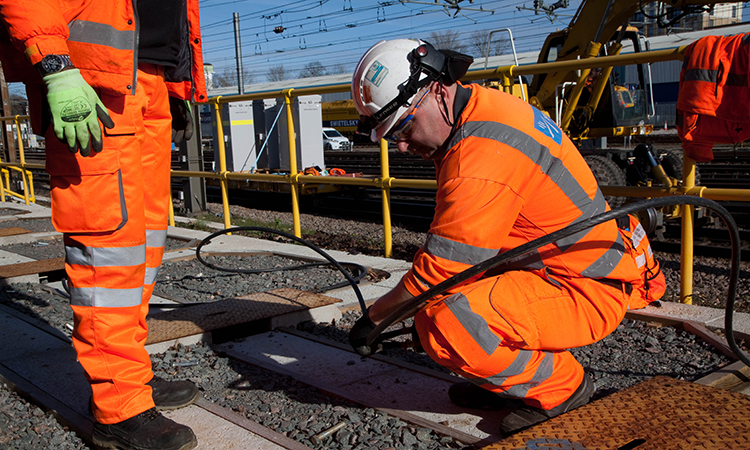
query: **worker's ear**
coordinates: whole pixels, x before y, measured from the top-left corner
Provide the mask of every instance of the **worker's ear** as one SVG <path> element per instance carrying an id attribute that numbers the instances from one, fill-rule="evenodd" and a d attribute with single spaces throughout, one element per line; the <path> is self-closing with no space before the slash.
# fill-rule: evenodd
<path id="1" fill-rule="evenodd" d="M 447 102 L 451 97 L 451 90 L 447 88 L 445 84 L 438 82 L 434 82 L 430 88 L 432 90 L 432 94 L 434 94 L 436 98 L 441 99 L 445 99 Z"/>

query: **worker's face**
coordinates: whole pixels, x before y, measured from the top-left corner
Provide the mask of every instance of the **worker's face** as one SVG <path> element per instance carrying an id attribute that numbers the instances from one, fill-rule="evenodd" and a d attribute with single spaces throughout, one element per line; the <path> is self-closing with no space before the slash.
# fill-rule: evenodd
<path id="1" fill-rule="evenodd" d="M 422 96 L 419 100 L 396 121 L 396 126 L 388 134 L 390 142 L 395 142 L 398 150 L 403 153 L 407 152 L 420 155 L 427 160 L 435 158 L 438 150 L 449 136 L 450 126 L 446 132 L 440 125 L 444 124 L 444 117 L 440 114 L 438 96 L 433 84 Z"/>

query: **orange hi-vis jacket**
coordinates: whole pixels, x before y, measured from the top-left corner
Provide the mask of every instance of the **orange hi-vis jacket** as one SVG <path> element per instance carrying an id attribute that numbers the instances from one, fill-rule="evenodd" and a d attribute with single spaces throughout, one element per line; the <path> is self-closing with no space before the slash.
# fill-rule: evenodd
<path id="1" fill-rule="evenodd" d="M 677 127 L 686 154 L 694 160 L 703 162 L 713 160 L 712 146 L 716 143 L 726 143 L 735 144 L 750 138 L 750 34 L 730 36 L 709 36 L 702 38 L 687 47 L 680 77 L 680 86 L 677 105 L 678 118 Z"/>
<path id="2" fill-rule="evenodd" d="M 543 247 L 531 255 L 467 281 L 443 297 L 433 299 L 415 315 L 415 326 L 424 350 L 437 362 L 486 389 L 544 409 L 554 408 L 570 397 L 583 380 L 583 368 L 567 349 L 587 345 L 605 337 L 620 323 L 636 292 L 631 285 L 640 279 L 640 273 L 615 222 L 611 220 Z M 465 102 L 443 157 L 438 162 L 437 206 L 426 242 L 415 256 L 413 267 L 402 279 L 406 288 L 413 296 L 488 258 L 609 210 L 595 179 L 576 147 L 548 117 L 527 103 L 508 94 L 470 84 L 470 97 L 458 86 L 457 103 Z"/>
<path id="3" fill-rule="evenodd" d="M 414 258 L 414 265 L 404 278 L 406 289 L 416 295 L 477 263 L 563 228 L 610 210 L 593 175 L 574 145 L 547 116 L 534 107 L 501 92 L 470 85 L 471 98 L 462 113 L 446 154 L 437 164 L 438 176 L 437 206 L 426 242 Z M 542 248 L 535 253 L 498 270 L 545 270 L 549 277 L 609 279 L 630 282 L 640 277 L 631 259 L 622 257 L 625 247 L 615 222 L 607 222 Z"/>
<path id="4" fill-rule="evenodd" d="M 7 32 L 17 51 L 6 44 L 0 48 L 0 54 L 8 81 L 29 82 L 29 77 L 36 77 L 38 84 L 43 82 L 31 65 L 39 62 L 46 54 L 69 54 L 74 65 L 79 68 L 84 79 L 93 87 L 109 94 L 133 95 L 136 89 L 137 59 L 137 36 L 139 24 L 135 8 L 135 0 L 81 0 L 73 2 L 58 0 L 0 0 L 0 14 L 7 25 Z M 202 101 L 207 98 L 204 76 L 199 21 L 199 5 L 197 0 L 187 0 L 186 20 L 182 27 L 184 47 L 180 51 L 182 60 L 177 67 L 166 70 L 165 75 L 170 95 L 185 100 Z M 26 53 L 24 59 L 19 52 Z"/>

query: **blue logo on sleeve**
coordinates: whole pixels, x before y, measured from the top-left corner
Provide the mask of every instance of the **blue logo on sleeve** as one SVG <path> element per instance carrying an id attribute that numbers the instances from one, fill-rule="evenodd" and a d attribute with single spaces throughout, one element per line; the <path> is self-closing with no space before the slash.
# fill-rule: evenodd
<path id="1" fill-rule="evenodd" d="M 532 107 L 534 114 L 534 125 L 536 129 L 552 139 L 559 145 L 562 141 L 562 130 L 556 125 L 552 119 L 535 107 Z"/>

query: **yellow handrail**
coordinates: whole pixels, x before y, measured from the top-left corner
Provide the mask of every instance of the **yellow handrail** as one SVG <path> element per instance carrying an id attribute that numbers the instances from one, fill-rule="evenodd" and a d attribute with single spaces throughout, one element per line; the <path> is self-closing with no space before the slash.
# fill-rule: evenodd
<path id="1" fill-rule="evenodd" d="M 221 185 L 225 229 L 231 227 L 228 187 L 229 180 L 263 181 L 285 183 L 291 185 L 293 223 L 295 236 L 301 237 L 299 202 L 300 189 L 305 183 L 378 187 L 382 190 L 385 256 L 390 257 L 392 253 L 392 239 L 390 197 L 390 189 L 394 187 L 425 189 L 437 189 L 436 180 L 400 179 L 390 177 L 388 166 L 388 147 L 384 140 L 380 142 L 381 164 L 381 178 L 322 177 L 298 174 L 292 105 L 293 98 L 306 95 L 343 92 L 350 91 L 350 82 L 336 85 L 257 92 L 224 97 L 219 96 L 210 100 L 216 113 L 216 129 L 218 146 L 219 170 L 215 172 L 172 170 L 172 177 L 196 177 L 218 179 Z M 290 173 L 286 175 L 236 173 L 227 171 L 222 112 L 223 104 L 241 101 L 267 99 L 269 98 L 284 98 L 284 105 L 287 109 Z M 513 65 L 469 72 L 462 80 L 467 81 L 498 77 L 502 79 L 506 90 L 511 90 L 513 77 L 564 70 L 584 70 L 594 68 L 675 60 L 682 60 L 686 46 L 673 49 L 521 66 Z M 646 187 L 602 186 L 601 190 L 605 195 L 647 198 L 670 195 L 697 195 L 710 199 L 722 201 L 750 201 L 750 190 L 738 189 L 712 189 L 694 185 L 695 163 L 685 156 L 683 170 L 684 175 L 683 185 L 664 188 Z M 692 207 L 683 207 L 682 222 L 683 233 L 681 263 L 681 301 L 689 303 L 692 298 L 693 232 Z M 0 167 L 18 170 L 29 168 L 43 168 L 43 166 L 26 164 L 22 161 L 21 165 L 0 162 Z M 0 117 L 4 121 L 28 118 L 28 116 Z M 170 224 L 174 224 L 174 210 L 170 204 Z M 4 199 L 3 187 L 0 182 L 0 197 Z M 7 179 L 9 171 L 4 170 Z"/>
<path id="2" fill-rule="evenodd" d="M 20 121 L 30 119 L 29 115 L 16 115 L 12 116 L 1 116 L 0 121 L 13 121 L 16 128 L 16 132 L 18 137 L 18 144 L 20 164 L 14 164 L 2 163 L 0 158 L 0 167 L 5 167 L 20 172 L 24 188 L 24 194 L 19 194 L 12 190 L 10 186 L 10 173 L 7 169 L 2 171 L 5 176 L 5 186 L 0 187 L 0 198 L 4 203 L 6 194 L 23 199 L 26 205 L 36 201 L 33 188 L 33 174 L 26 168 L 33 168 L 40 165 L 27 165 L 25 162 L 25 154 Z M 3 182 L 0 179 L 0 186 Z"/>

